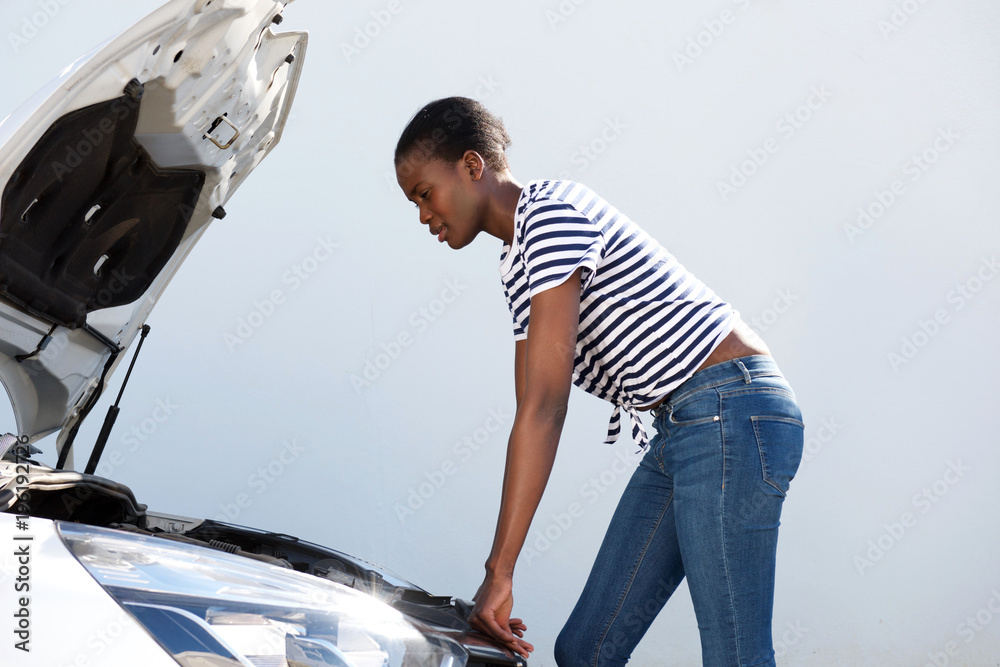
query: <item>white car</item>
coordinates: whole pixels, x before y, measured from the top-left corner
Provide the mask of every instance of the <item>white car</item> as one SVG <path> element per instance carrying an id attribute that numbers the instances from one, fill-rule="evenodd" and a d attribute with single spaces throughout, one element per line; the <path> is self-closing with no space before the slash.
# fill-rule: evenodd
<path id="1" fill-rule="evenodd" d="M 472 667 L 525 665 L 524 661 L 468 626 L 469 602 L 433 595 L 370 563 L 292 537 L 224 523 L 147 511 L 127 487 L 94 474 L 118 410 L 113 405 L 82 473 L 73 470 L 72 445 L 78 430 L 134 342 L 144 339 L 148 314 L 188 253 L 252 170 L 279 142 L 295 93 L 307 45 L 306 33 L 275 32 L 286 3 L 273 0 L 172 0 L 128 30 L 66 69 L 50 86 L 0 125 L 0 377 L 10 397 L 16 422 L 10 434 L 0 437 L 0 592 L 0 664 L 60 667 L 183 665 L 187 667 L 244 666 Z M 57 432 L 55 469 L 34 461 L 36 441 Z"/>

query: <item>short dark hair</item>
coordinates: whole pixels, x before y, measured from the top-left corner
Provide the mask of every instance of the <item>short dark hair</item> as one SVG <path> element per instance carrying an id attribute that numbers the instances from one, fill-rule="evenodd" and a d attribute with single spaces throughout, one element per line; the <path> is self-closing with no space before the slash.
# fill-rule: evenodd
<path id="1" fill-rule="evenodd" d="M 415 149 L 420 151 L 420 157 L 426 159 L 440 159 L 453 162 L 461 159 L 467 150 L 476 151 L 493 170 L 502 171 L 508 167 L 505 152 L 511 141 L 502 120 L 478 101 L 463 97 L 448 97 L 431 102 L 418 111 L 411 119 L 402 133 L 396 146 L 394 162 L 397 169 Z"/>

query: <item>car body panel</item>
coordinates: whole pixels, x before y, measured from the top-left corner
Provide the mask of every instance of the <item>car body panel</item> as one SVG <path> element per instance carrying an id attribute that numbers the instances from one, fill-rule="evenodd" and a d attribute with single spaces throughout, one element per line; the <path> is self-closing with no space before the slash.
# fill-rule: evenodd
<path id="1" fill-rule="evenodd" d="M 177 667 L 176 663 L 137 622 L 118 605 L 72 555 L 57 534 L 54 521 L 38 518 L 18 519 L 15 515 L 0 513 L 0 533 L 4 538 L 4 548 L 0 557 L 0 585 L 4 590 L 5 614 L 12 629 L 19 626 L 19 619 L 10 619 L 22 609 L 28 609 L 26 652 L 16 646 L 25 639 L 6 630 L 7 637 L 0 645 L 0 664 L 7 666 L 133 664 L 136 656 L 142 656 L 143 667 Z M 14 554 L 17 549 L 27 549 L 27 555 L 20 558 Z M 27 584 L 28 589 L 17 591 L 14 586 Z M 21 597 L 26 598 L 28 605 L 21 606 Z M 26 529 L 17 528 L 21 520 Z"/>

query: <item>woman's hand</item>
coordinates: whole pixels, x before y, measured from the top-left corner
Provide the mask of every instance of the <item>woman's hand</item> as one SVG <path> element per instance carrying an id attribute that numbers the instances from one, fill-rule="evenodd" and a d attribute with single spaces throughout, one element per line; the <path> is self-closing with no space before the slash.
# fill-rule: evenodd
<path id="1" fill-rule="evenodd" d="M 476 603 L 468 621 L 477 629 L 495 639 L 500 643 L 526 659 L 529 653 L 534 650 L 534 646 L 522 639 L 526 626 L 519 618 L 510 618 L 513 604 L 512 587 L 512 578 L 488 574 L 473 599 Z"/>

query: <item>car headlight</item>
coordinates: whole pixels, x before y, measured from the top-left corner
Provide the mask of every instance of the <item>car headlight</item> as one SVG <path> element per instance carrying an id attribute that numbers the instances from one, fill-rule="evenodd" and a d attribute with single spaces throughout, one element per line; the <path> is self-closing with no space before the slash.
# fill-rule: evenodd
<path id="1" fill-rule="evenodd" d="M 106 591 L 142 625 L 184 667 L 447 667 L 465 667 L 467 654 L 461 646 L 446 637 L 422 632 L 399 612 L 369 596 L 325 580 L 205 548 L 144 536 L 61 522 L 57 530 L 70 551 Z"/>

